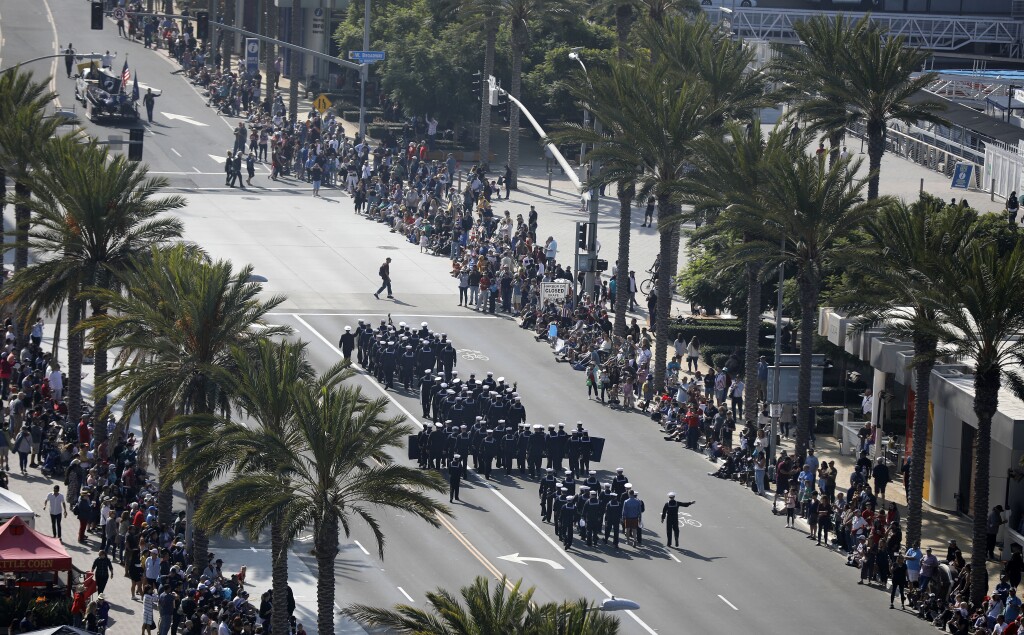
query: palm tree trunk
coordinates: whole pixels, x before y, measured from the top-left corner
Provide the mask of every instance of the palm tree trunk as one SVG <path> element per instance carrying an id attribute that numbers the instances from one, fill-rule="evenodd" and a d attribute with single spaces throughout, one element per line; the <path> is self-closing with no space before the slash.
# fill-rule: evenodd
<path id="1" fill-rule="evenodd" d="M 299 79 L 302 75 L 302 56 L 294 50 L 290 52 L 289 84 L 289 118 L 293 121 L 297 120 L 298 109 Z M 298 3 L 293 3 L 291 11 L 290 26 L 290 35 L 289 42 L 297 45 L 301 39 L 302 27 L 302 18 L 303 12 Z"/>
<path id="2" fill-rule="evenodd" d="M 808 274 L 801 272 L 798 281 L 801 313 L 800 336 L 800 365 L 798 385 L 797 412 L 797 435 L 795 452 L 798 458 L 797 464 L 802 465 L 806 457 L 809 444 L 810 424 L 810 396 L 814 326 L 818 300 L 818 289 L 813 280 L 806 279 Z"/>
<path id="3" fill-rule="evenodd" d="M 512 66 L 509 92 L 514 98 L 520 99 L 521 85 L 522 62 L 526 41 L 525 26 L 514 22 L 512 26 Z M 519 109 L 515 104 L 509 103 L 509 134 L 508 165 L 511 176 L 508 187 L 513 190 L 517 189 L 519 154 Z"/>
<path id="4" fill-rule="evenodd" d="M 974 479 L 973 514 L 973 536 L 971 552 L 971 602 L 980 607 L 988 591 L 987 552 L 987 520 L 989 501 L 989 483 L 991 436 L 992 419 L 998 407 L 998 391 L 1000 387 L 1000 371 L 998 367 L 990 367 L 987 371 L 975 373 L 974 382 L 975 395 L 974 410 L 978 420 L 978 427 L 976 439 L 976 459 Z"/>
<path id="5" fill-rule="evenodd" d="M 484 66 L 481 78 L 481 108 L 479 138 L 479 161 L 486 169 L 489 165 L 491 121 L 491 108 L 487 86 L 488 77 L 494 74 L 495 53 L 498 25 L 496 17 L 492 15 L 487 18 L 485 25 L 485 49 Z M 456 175 L 450 175 L 453 179 Z"/>
<path id="6" fill-rule="evenodd" d="M 266 85 L 265 98 L 269 104 L 273 104 L 274 98 L 275 62 L 277 58 L 277 47 L 271 42 L 266 42 L 267 59 L 266 68 Z M 279 11 L 275 0 L 265 0 L 266 5 L 265 34 L 271 38 L 278 38 L 278 15 Z"/>
<path id="7" fill-rule="evenodd" d="M 620 204 L 619 238 L 616 279 L 616 295 L 613 310 L 615 314 L 615 319 L 613 332 L 617 337 L 625 338 L 627 330 L 626 312 L 628 307 L 629 287 L 629 247 L 631 236 L 631 203 L 636 190 L 632 187 L 619 183 L 617 190 L 618 197 Z"/>
<path id="8" fill-rule="evenodd" d="M 665 196 L 659 196 L 658 207 L 659 218 L 658 222 L 660 249 L 660 266 L 656 289 L 657 300 L 654 319 L 655 332 L 654 373 L 655 393 L 661 393 L 665 387 L 670 316 L 673 286 L 678 264 L 679 233 L 678 216 L 678 205 Z"/>
<path id="9" fill-rule="evenodd" d="M 84 341 L 83 334 L 76 328 L 81 319 L 84 312 L 84 301 L 77 299 L 71 299 L 68 303 L 68 384 L 65 388 L 69 421 L 76 422 L 81 419 L 83 407 L 82 398 L 82 372 Z"/>
<path id="10" fill-rule="evenodd" d="M 629 59 L 628 39 L 633 23 L 633 16 L 632 5 L 628 3 L 623 3 L 616 6 L 615 15 L 615 24 L 617 40 L 617 58 L 622 61 Z"/>
<path id="11" fill-rule="evenodd" d="M 316 532 L 317 586 L 317 630 L 319 635 L 334 635 L 335 575 L 335 559 L 338 552 L 339 529 L 337 517 L 327 512 L 321 525 Z"/>
<path id="12" fill-rule="evenodd" d="M 881 161 L 885 150 L 886 126 L 884 121 L 878 121 L 868 120 L 867 125 L 869 168 L 871 174 L 868 186 L 868 200 L 873 200 L 879 197 L 879 185 Z"/>
<path id="13" fill-rule="evenodd" d="M 192 561 L 197 571 L 201 571 L 205 569 L 208 563 L 209 547 L 209 537 L 205 530 L 199 526 L 194 524 L 192 531 Z M 192 509 L 199 509 L 203 499 L 208 489 L 208 484 L 199 485 L 190 495 Z"/>
<path id="14" fill-rule="evenodd" d="M 235 34 L 228 31 L 222 31 L 223 42 L 222 47 L 222 67 L 231 70 L 231 57 L 234 50 Z M 236 6 L 236 0 L 224 0 L 224 13 L 223 18 L 225 25 L 234 26 Z"/>
<path id="15" fill-rule="evenodd" d="M 15 202 L 15 234 L 18 245 L 15 249 L 15 257 L 14 266 L 16 272 L 28 266 L 28 247 L 27 243 L 31 220 L 31 210 L 23 204 Z M 31 191 L 28 185 L 22 181 L 15 181 L 15 194 L 18 200 L 28 200 L 31 196 Z"/>
<path id="16" fill-rule="evenodd" d="M 160 450 L 157 459 L 158 479 L 159 487 L 157 498 L 158 517 L 163 525 L 169 526 L 174 522 L 173 505 L 173 479 L 167 476 L 167 471 L 171 466 L 174 460 L 174 448 L 172 444 L 168 444 Z"/>
<path id="17" fill-rule="evenodd" d="M 923 335 L 915 334 L 914 340 L 915 348 L 915 358 L 920 360 L 915 369 L 916 373 L 913 430 L 910 473 L 907 494 L 908 511 L 906 537 L 907 546 L 920 544 L 922 519 L 923 489 L 927 435 L 928 412 L 930 393 L 930 376 L 935 363 L 931 359 L 937 348 L 936 339 Z"/>
<path id="18" fill-rule="evenodd" d="M 272 601 L 271 632 L 278 633 L 289 633 L 288 590 L 288 572 L 287 545 L 283 534 L 282 520 L 275 516 L 270 525 L 272 560 Z"/>
<path id="19" fill-rule="evenodd" d="M 833 167 L 835 163 L 839 158 L 841 151 L 838 145 L 842 142 L 844 131 L 840 130 L 841 131 L 835 131 L 829 134 L 829 143 L 830 147 L 829 152 L 829 168 Z"/>
<path id="20" fill-rule="evenodd" d="M 751 408 L 755 414 L 752 420 L 756 420 L 758 384 L 757 366 L 758 362 L 758 348 L 761 318 L 760 309 L 761 305 L 762 285 L 760 279 L 761 263 L 749 262 L 746 265 L 747 287 L 747 303 L 744 383 L 745 381 L 744 400 L 744 411 L 747 420 L 751 420 Z"/>

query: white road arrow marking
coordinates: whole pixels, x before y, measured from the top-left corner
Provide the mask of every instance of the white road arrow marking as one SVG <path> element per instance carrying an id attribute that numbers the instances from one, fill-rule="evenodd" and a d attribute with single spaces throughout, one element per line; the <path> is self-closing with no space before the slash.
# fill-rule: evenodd
<path id="1" fill-rule="evenodd" d="M 208 127 L 208 124 L 195 120 L 187 116 L 164 112 L 161 112 L 162 115 L 168 119 L 174 120 L 178 120 L 193 125 L 203 127 Z"/>
<path id="2" fill-rule="evenodd" d="M 500 559 L 519 564 L 528 564 L 528 562 L 537 562 L 546 563 L 556 570 L 561 570 L 565 568 L 562 565 L 552 560 L 541 558 L 520 556 L 518 553 L 498 557 Z"/>

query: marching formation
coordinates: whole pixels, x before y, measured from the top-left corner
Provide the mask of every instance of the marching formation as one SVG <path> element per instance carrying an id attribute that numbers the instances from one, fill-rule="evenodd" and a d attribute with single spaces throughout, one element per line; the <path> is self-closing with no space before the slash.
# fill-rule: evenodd
<path id="1" fill-rule="evenodd" d="M 394 389 L 396 381 L 408 391 L 418 390 L 424 423 L 420 432 L 409 439 L 409 458 L 417 460 L 421 469 L 448 470 L 450 502 L 460 501 L 461 481 L 468 476 L 469 465 L 479 475 L 490 482 L 494 468 L 539 480 L 540 518 L 551 525 L 567 551 L 577 533 L 590 547 L 610 542 L 618 550 L 621 530 L 628 544 L 642 547 L 643 514 L 647 507 L 620 467 L 609 481 L 601 483 L 590 463 L 600 461 L 605 439 L 593 436 L 578 422 L 575 429 L 567 432 L 565 423 L 544 425 L 527 423 L 527 415 L 515 382 L 510 383 L 488 371 L 482 380 L 473 373 L 462 379 L 456 369 L 458 353 L 446 333 L 434 333 L 424 321 L 418 330 L 402 321 L 396 326 L 389 316 L 375 328 L 365 320 L 359 320 L 354 330 L 347 325 L 339 341 L 339 348 L 347 361 L 355 350 L 359 365 L 387 389 Z M 666 524 L 666 546 L 679 545 L 679 509 L 694 503 L 678 501 L 671 491 L 661 513 L 661 521 Z"/>

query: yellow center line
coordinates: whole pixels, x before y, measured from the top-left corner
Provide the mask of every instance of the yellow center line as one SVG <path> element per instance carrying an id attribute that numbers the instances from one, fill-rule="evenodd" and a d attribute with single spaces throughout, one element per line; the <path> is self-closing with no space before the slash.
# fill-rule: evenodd
<path id="1" fill-rule="evenodd" d="M 498 580 L 504 581 L 505 586 L 511 591 L 514 587 L 507 577 L 498 570 L 451 522 L 449 519 L 437 513 L 437 519 L 470 553 L 476 559 Z"/>

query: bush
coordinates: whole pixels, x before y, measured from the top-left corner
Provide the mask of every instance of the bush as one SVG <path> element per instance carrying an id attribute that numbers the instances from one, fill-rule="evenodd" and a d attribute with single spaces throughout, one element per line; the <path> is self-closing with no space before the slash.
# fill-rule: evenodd
<path id="1" fill-rule="evenodd" d="M 36 627 L 43 628 L 53 626 L 58 626 L 71 623 L 71 602 L 70 598 L 64 598 L 39 601 L 39 597 L 29 589 L 24 589 L 10 596 L 0 597 L 0 623 L 9 624 L 15 619 L 19 619 L 27 613 L 32 612 Z"/>
<path id="2" fill-rule="evenodd" d="M 673 324 L 669 330 L 669 338 L 674 341 L 678 337 L 687 342 L 695 335 L 702 345 L 715 346 L 742 347 L 746 342 L 745 325 L 738 320 L 704 320 L 696 324 Z M 760 327 L 759 338 L 759 344 L 767 344 L 767 335 L 774 334 L 774 325 L 763 322 Z"/>

